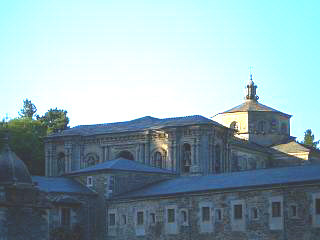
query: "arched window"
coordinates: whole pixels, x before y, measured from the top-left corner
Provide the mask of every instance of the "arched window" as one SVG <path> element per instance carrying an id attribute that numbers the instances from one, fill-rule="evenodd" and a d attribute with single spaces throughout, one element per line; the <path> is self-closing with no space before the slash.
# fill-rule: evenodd
<path id="1" fill-rule="evenodd" d="M 62 152 L 61 151 L 58 155 L 57 161 L 57 165 L 58 175 L 60 175 L 64 173 L 65 173 L 65 154 Z"/>
<path id="2" fill-rule="evenodd" d="M 84 167 L 89 167 L 94 165 L 98 163 L 99 159 L 98 155 L 94 153 L 90 153 L 86 155 L 84 163 Z"/>
<path id="3" fill-rule="evenodd" d="M 236 131 L 239 131 L 240 129 L 239 123 L 235 121 L 234 121 L 230 124 L 230 128 Z"/>
<path id="4" fill-rule="evenodd" d="M 134 160 L 134 156 L 133 155 L 130 151 L 124 150 L 125 151 L 121 151 L 117 156 L 117 158 L 124 158 L 130 160 Z"/>
<path id="5" fill-rule="evenodd" d="M 163 168 L 164 167 L 163 164 L 163 159 L 162 154 L 158 151 L 154 153 L 154 160 L 155 166 L 159 168 Z"/>
<path id="6" fill-rule="evenodd" d="M 287 134 L 288 130 L 287 129 L 287 124 L 286 123 L 282 123 L 281 126 L 281 133 L 283 134 Z"/>
<path id="7" fill-rule="evenodd" d="M 191 161 L 191 145 L 186 143 L 186 144 L 183 145 L 182 158 L 182 172 L 188 173 L 189 171 L 190 173 Z"/>
<path id="8" fill-rule="evenodd" d="M 216 173 L 220 173 L 221 171 L 221 149 L 220 145 L 216 145 L 215 148 L 215 155 L 214 168 L 214 172 Z"/>
<path id="9" fill-rule="evenodd" d="M 264 121 L 259 121 L 258 124 L 258 131 L 261 132 L 265 132 L 266 130 L 266 122 Z"/>

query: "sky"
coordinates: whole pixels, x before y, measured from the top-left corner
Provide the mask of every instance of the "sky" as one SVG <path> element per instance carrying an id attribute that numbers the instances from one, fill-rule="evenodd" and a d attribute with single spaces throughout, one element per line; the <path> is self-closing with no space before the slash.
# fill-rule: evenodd
<path id="1" fill-rule="evenodd" d="M 70 120 L 70 126 L 125 121 L 145 116 L 164 118 L 199 114 L 209 118 L 218 113 L 243 103 L 245 85 L 248 81 L 251 67 L 254 81 L 258 87 L 257 92 L 261 103 L 291 115 L 291 135 L 302 138 L 305 130 L 311 128 L 317 140 L 320 138 L 319 84 L 320 42 L 320 1 L 288 1 L 270 0 L 266 1 L 164 0 L 159 1 L 151 0 L 89 0 L 85 1 L 77 0 L 33 1 L 0 0 L 0 118 L 14 119 L 23 105 L 23 100 L 27 98 L 33 102 L 38 110 L 37 114 L 42 115 L 50 108 L 67 109 Z"/>

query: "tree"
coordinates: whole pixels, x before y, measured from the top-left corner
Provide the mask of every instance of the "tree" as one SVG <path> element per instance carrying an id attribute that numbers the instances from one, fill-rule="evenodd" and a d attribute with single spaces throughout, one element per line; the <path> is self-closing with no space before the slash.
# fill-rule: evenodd
<path id="1" fill-rule="evenodd" d="M 23 107 L 20 112 L 19 114 L 21 117 L 32 118 L 37 111 L 37 109 L 35 105 L 30 101 L 32 100 L 25 99 L 23 102 Z"/>
<path id="2" fill-rule="evenodd" d="M 313 133 L 312 133 L 311 129 L 307 129 L 304 134 L 304 139 L 302 143 L 307 146 L 308 146 L 312 147 L 317 148 L 318 143 L 319 145 L 320 140 L 316 141 L 314 141 L 314 137 L 315 138 Z"/>
<path id="3" fill-rule="evenodd" d="M 9 134 L 9 144 L 11 148 L 18 156 L 27 166 L 32 175 L 44 175 L 44 144 L 42 138 L 46 136 L 46 128 L 42 125 L 40 121 L 29 118 L 16 118 L 0 126 L 0 139 L 4 138 L 6 134 Z M 0 143 L 0 150 L 2 147 L 3 143 Z"/>
<path id="4" fill-rule="evenodd" d="M 44 116 L 40 117 L 38 117 L 38 121 L 39 119 L 44 127 L 45 126 L 47 129 L 47 134 L 54 132 L 58 132 L 60 130 L 68 129 L 69 119 L 67 116 L 67 111 L 65 110 L 54 108 L 56 109 L 51 109 L 46 112 Z"/>

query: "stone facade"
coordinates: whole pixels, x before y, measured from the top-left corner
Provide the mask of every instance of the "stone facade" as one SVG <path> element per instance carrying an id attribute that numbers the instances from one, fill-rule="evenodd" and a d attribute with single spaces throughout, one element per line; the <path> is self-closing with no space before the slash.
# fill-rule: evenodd
<path id="1" fill-rule="evenodd" d="M 197 239 L 201 240 L 210 239 L 255 239 L 264 240 L 276 239 L 305 240 L 318 239 L 320 232 L 320 226 L 318 220 L 320 216 L 316 209 L 315 196 L 320 196 L 320 187 L 319 182 L 311 185 L 277 186 L 268 188 L 244 189 L 231 191 L 211 192 L 196 194 L 179 195 L 146 199 L 115 201 L 108 202 L 108 211 L 115 214 L 115 224 L 108 225 L 108 239 Z M 143 212 L 143 222 L 137 223 L 137 212 Z M 169 209 L 173 209 L 173 219 L 169 219 Z M 122 221 L 126 217 L 126 224 Z"/>
<path id="2" fill-rule="evenodd" d="M 35 223 L 43 236 L 38 237 L 31 233 L 29 235 L 19 234 L 14 238 L 7 224 L 9 219 L 18 215 L 2 203 L 6 196 L 1 185 L 14 186 L 14 181 L 9 183 L 0 175 L 0 240 L 23 239 L 51 239 L 60 234 L 66 232 L 76 240 L 135 239 L 157 239 L 161 240 L 180 239 L 243 239 L 254 240 L 273 239 L 308 240 L 317 239 L 320 234 L 320 177 L 314 166 L 320 162 L 320 151 L 297 143 L 294 137 L 290 136 L 290 115 L 281 112 L 259 103 L 255 85 L 251 78 L 247 86 L 247 91 L 244 103 L 225 112 L 215 115 L 212 120 L 198 115 L 174 118 L 160 119 L 149 116 L 126 122 L 79 126 L 52 134 L 45 139 L 45 177 L 34 176 L 31 183 L 30 176 L 26 174 L 29 185 L 38 192 L 41 200 L 34 204 L 34 208 L 20 208 L 22 217 L 11 222 L 15 223 L 30 218 L 29 230 L 35 229 L 31 224 Z M 27 189 L 23 187 L 22 192 L 26 193 Z M 10 169 L 9 163 L 5 168 Z"/>

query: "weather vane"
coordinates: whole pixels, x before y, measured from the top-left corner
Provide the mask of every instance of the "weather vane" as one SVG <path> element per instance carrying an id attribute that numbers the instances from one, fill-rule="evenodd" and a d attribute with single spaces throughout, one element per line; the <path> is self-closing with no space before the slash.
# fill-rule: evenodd
<path id="1" fill-rule="evenodd" d="M 254 67 L 250 66 L 249 68 L 250 74 L 250 80 L 252 80 L 252 68 Z"/>

